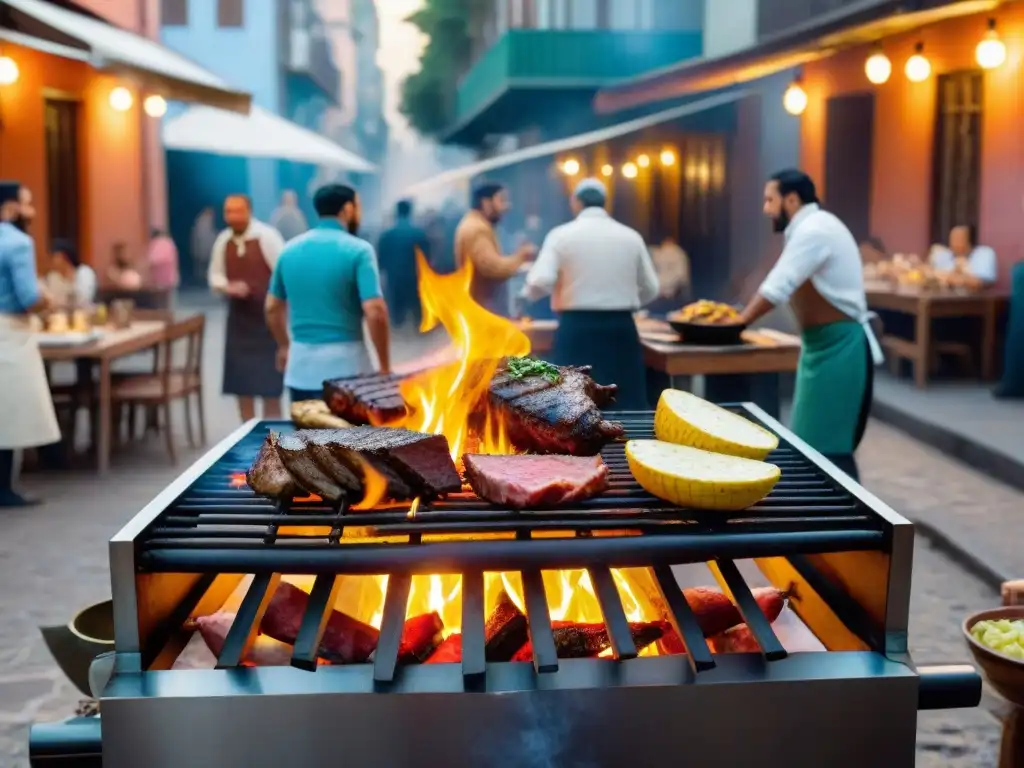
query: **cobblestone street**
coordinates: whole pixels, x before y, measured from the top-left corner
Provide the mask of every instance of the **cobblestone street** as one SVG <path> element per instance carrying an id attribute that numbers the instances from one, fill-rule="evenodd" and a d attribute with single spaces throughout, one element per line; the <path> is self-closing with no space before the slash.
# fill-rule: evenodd
<path id="1" fill-rule="evenodd" d="M 202 452 L 185 452 L 176 467 L 169 464 L 161 440 L 154 438 L 114 457 L 112 476 L 103 482 L 86 473 L 28 477 L 28 490 L 46 499 L 43 507 L 0 514 L 0 574 L 6 587 L 0 602 L 0 758 L 0 768 L 27 767 L 27 727 L 33 720 L 62 718 L 71 713 L 80 696 L 57 670 L 40 637 L 38 626 L 65 623 L 80 607 L 110 597 L 106 541 L 137 511 Z M 981 514 L 991 508 L 1023 510 L 1024 495 L 994 483 L 879 423 L 872 423 L 859 456 L 866 485 L 899 512 L 910 517 L 946 514 L 954 503 L 970 500 L 960 508 L 963 515 Z M 919 537 L 915 556 L 910 646 L 917 662 L 962 662 L 970 659 L 958 630 L 965 613 L 996 604 L 997 594 Z M 1001 725 L 984 707 L 975 710 L 921 714 L 917 765 L 921 768 L 960 768 L 994 766 Z M 207 365 L 209 429 L 211 444 L 237 423 L 233 404 L 219 396 L 219 362 L 212 351 Z M 211 313 L 210 348 L 220 348 L 219 314 Z M 397 358 L 414 356 L 418 346 L 399 342 Z M 1022 539 L 1019 526 L 1015 532 L 995 530 L 989 538 Z"/>

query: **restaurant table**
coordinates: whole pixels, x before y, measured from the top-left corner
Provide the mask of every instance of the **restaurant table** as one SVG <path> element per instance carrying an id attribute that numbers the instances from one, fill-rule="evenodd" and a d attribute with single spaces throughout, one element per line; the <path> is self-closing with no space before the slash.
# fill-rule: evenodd
<path id="1" fill-rule="evenodd" d="M 159 321 L 133 321 L 129 327 L 122 329 L 105 329 L 97 339 L 83 344 L 55 346 L 40 344 L 40 352 L 45 363 L 87 360 L 96 361 L 99 369 L 98 403 L 99 407 L 96 444 L 97 456 L 97 468 L 100 475 L 105 475 L 109 470 L 112 436 L 112 383 L 111 366 L 114 361 L 146 350 L 160 343 L 165 338 L 166 324 Z"/>
<path id="2" fill-rule="evenodd" d="M 927 387 L 931 361 L 937 344 L 932 334 L 933 320 L 940 318 L 963 318 L 976 317 L 981 319 L 980 358 L 981 377 L 988 381 L 995 377 L 997 319 L 1008 298 L 1007 293 L 991 290 L 973 292 L 926 290 L 914 287 L 894 287 L 889 283 L 869 283 L 864 286 L 868 307 L 873 310 L 886 310 L 907 314 L 915 318 L 915 331 L 913 340 L 886 335 L 880 340 L 888 353 L 911 361 L 914 367 L 915 384 L 919 388 Z"/>
<path id="3" fill-rule="evenodd" d="M 677 378 L 684 377 L 700 378 L 704 390 L 698 393 L 715 402 L 753 401 L 775 418 L 780 410 L 779 375 L 796 371 L 801 348 L 799 337 L 770 329 L 749 329 L 743 333 L 743 344 L 715 346 L 684 344 L 666 322 L 650 318 L 638 318 L 637 323 L 648 371 L 649 391 L 652 398 L 665 387 L 677 388 Z M 533 352 L 541 355 L 551 350 L 557 325 L 555 320 L 520 321 L 520 328 L 530 337 Z"/>

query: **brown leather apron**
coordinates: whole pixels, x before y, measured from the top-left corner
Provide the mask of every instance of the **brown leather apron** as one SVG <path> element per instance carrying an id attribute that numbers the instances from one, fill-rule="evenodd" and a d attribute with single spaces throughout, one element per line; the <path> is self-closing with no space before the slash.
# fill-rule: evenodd
<path id="1" fill-rule="evenodd" d="M 225 265 L 226 277 L 229 282 L 245 282 L 249 287 L 250 295 L 244 299 L 230 298 L 228 310 L 223 385 L 224 394 L 245 397 L 279 398 L 283 391 L 283 374 L 276 370 L 276 343 L 266 324 L 264 313 L 264 305 L 272 272 L 267 264 L 258 238 L 252 237 L 240 245 L 233 239 L 228 241 L 225 252 Z"/>

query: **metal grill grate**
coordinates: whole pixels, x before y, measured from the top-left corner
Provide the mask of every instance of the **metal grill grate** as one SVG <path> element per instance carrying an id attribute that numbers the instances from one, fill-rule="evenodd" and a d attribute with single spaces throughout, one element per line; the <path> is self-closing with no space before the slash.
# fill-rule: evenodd
<path id="1" fill-rule="evenodd" d="M 622 567 L 705 561 L 716 557 L 739 558 L 880 548 L 884 540 L 883 524 L 873 512 L 792 447 L 783 443 L 768 459 L 782 468 L 782 478 L 768 497 L 740 513 L 704 512 L 673 507 L 645 492 L 628 472 L 622 443 L 608 446 L 602 454 L 610 469 L 610 490 L 598 497 L 569 508 L 521 512 L 496 508 L 467 491 L 421 507 L 411 516 L 408 502 L 359 513 L 313 500 L 283 505 L 256 496 L 244 485 L 233 488 L 253 460 L 269 429 L 289 431 L 291 424 L 265 424 L 245 437 L 158 517 L 139 539 L 141 567 L 154 571 L 335 574 L 431 573 L 487 569 Z M 653 419 L 651 413 L 625 412 L 608 416 L 623 423 L 630 438 L 653 438 Z M 370 527 L 391 543 L 362 539 L 357 544 L 343 538 L 346 526 Z M 489 538 L 465 539 L 483 533 Z"/>

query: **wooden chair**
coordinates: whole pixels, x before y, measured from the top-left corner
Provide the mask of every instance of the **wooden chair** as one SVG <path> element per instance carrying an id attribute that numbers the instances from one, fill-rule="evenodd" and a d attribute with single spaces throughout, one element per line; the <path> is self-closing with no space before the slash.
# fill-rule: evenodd
<path id="1" fill-rule="evenodd" d="M 168 327 L 157 356 L 158 362 L 156 372 L 122 376 L 112 384 L 112 399 L 115 412 L 124 407 L 154 409 L 162 413 L 162 422 L 166 443 L 172 462 L 176 462 L 171 413 L 171 405 L 179 400 L 184 402 L 186 435 L 191 446 L 196 446 L 190 403 L 192 397 L 196 396 L 200 443 L 205 445 L 206 437 L 202 380 L 202 351 L 205 328 L 205 316 L 197 315 L 182 321 L 171 323 Z M 185 350 L 183 363 L 175 360 L 175 350 L 183 346 Z"/>

